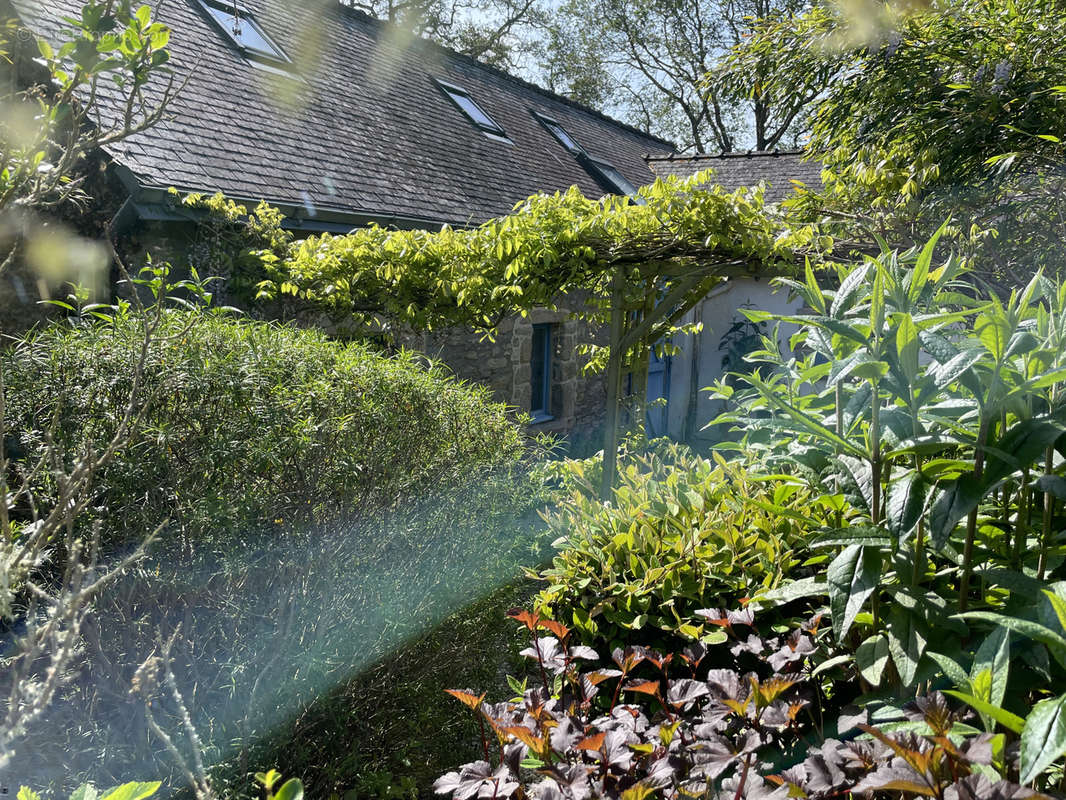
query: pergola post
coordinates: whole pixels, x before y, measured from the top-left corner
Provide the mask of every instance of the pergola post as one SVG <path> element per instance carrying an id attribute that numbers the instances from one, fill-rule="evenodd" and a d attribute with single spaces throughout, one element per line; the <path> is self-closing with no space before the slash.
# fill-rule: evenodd
<path id="1" fill-rule="evenodd" d="M 621 389 L 622 343 L 626 311 L 623 307 L 625 277 L 623 273 L 624 267 L 615 267 L 611 290 L 610 313 L 609 353 L 606 378 L 607 390 L 601 495 L 601 500 L 611 500 L 617 471 L 618 426 Z"/>

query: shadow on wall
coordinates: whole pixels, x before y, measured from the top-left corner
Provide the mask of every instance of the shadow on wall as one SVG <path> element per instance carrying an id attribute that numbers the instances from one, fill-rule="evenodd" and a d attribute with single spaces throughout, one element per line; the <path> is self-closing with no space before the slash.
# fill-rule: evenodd
<path id="1" fill-rule="evenodd" d="M 704 427 L 724 410 L 720 401 L 712 400 L 704 389 L 720 379 L 731 368 L 729 360 L 736 361 L 741 354 L 734 325 L 747 321 L 740 310 L 746 307 L 782 314 L 798 312 L 803 302 L 792 297 L 786 289 L 776 289 L 768 281 L 754 278 L 740 278 L 730 280 L 716 288 L 684 319 L 683 323 L 702 322 L 703 330 L 699 335 L 679 337 L 680 353 L 672 358 L 670 374 L 670 400 L 668 408 L 668 429 L 670 437 L 691 442 L 698 449 L 721 440 L 725 433 Z M 788 340 L 796 327 L 782 324 L 779 333 L 779 344 L 783 352 L 788 352 Z"/>

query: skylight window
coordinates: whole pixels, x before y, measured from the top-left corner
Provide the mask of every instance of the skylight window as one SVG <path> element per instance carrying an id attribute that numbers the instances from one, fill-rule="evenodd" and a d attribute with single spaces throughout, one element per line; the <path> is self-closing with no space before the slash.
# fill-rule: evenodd
<path id="1" fill-rule="evenodd" d="M 469 92 L 462 88 L 437 79 L 437 84 L 455 105 L 479 128 L 485 132 L 500 137 L 505 137 L 506 135 L 502 127 L 491 118 L 485 110 L 480 107 L 472 97 Z"/>
<path id="2" fill-rule="evenodd" d="M 616 168 L 610 163 L 593 158 L 562 125 L 555 120 L 531 109 L 533 115 L 564 147 L 590 175 L 596 179 L 603 189 L 614 194 L 629 196 L 637 203 L 645 202 L 637 197 L 637 188 Z"/>
<path id="3" fill-rule="evenodd" d="M 546 129 L 572 154 L 576 155 L 585 152 L 581 146 L 559 123 L 552 119 L 541 115 L 534 112 L 537 118 Z"/>
<path id="4" fill-rule="evenodd" d="M 245 55 L 251 58 L 277 63 L 289 63 L 289 59 L 280 48 L 276 45 L 248 12 L 237 8 L 236 4 L 225 4 L 204 0 L 199 2 L 221 29 L 241 51 Z"/>
<path id="5" fill-rule="evenodd" d="M 637 195 L 637 188 L 630 182 L 625 177 L 621 172 L 612 165 L 608 163 L 596 160 L 590 159 L 595 169 L 601 173 L 601 177 L 614 189 L 617 194 L 632 196 Z"/>
<path id="6" fill-rule="evenodd" d="M 558 123 L 551 121 L 545 121 L 544 126 L 550 131 L 552 135 L 562 143 L 562 145 L 572 153 L 584 153 L 585 148 L 578 144 L 577 140 L 569 134 L 563 126 Z"/>

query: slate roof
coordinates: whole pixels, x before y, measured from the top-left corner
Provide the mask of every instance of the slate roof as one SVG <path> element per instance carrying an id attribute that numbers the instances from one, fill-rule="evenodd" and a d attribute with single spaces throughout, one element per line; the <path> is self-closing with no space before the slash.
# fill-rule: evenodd
<path id="1" fill-rule="evenodd" d="M 764 180 L 767 185 L 765 197 L 770 202 L 780 201 L 793 191 L 792 181 L 798 181 L 812 188 L 821 188 L 821 163 L 802 160 L 802 151 L 751 151 L 739 153 L 651 156 L 647 159 L 650 167 L 659 176 L 675 175 L 685 178 L 708 168 L 714 169 L 714 180 L 728 190 L 754 185 Z"/>
<path id="2" fill-rule="evenodd" d="M 556 119 L 592 156 L 613 164 L 632 184 L 642 185 L 654 179 L 644 156 L 672 152 L 674 146 L 479 62 L 423 40 L 405 41 L 395 28 L 338 3 L 309 0 L 243 0 L 239 3 L 288 54 L 315 52 L 288 75 L 251 63 L 212 23 L 197 0 L 150 0 L 160 19 L 172 28 L 171 61 L 178 81 L 189 79 L 166 120 L 108 150 L 137 192 L 173 186 L 184 191 L 221 191 L 234 198 L 267 201 L 294 209 L 297 216 L 377 219 L 409 225 L 470 224 L 509 212 L 515 203 L 539 191 L 556 191 L 577 184 L 588 197 L 602 196 L 604 189 L 530 113 L 536 111 Z M 12 0 L 25 24 L 54 41 L 60 18 L 81 6 L 77 0 Z M 461 86 L 503 127 L 512 144 L 485 136 L 439 89 L 434 77 Z"/>

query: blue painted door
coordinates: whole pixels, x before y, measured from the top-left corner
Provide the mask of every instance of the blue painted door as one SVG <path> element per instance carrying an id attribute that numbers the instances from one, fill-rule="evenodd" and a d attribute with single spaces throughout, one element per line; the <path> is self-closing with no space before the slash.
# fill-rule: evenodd
<path id="1" fill-rule="evenodd" d="M 646 414 L 647 436 L 651 438 L 667 435 L 668 406 L 670 383 L 671 356 L 660 357 L 653 352 L 649 361 L 647 391 L 646 398 L 648 405 Z M 657 400 L 662 400 L 659 404 L 652 404 Z"/>

